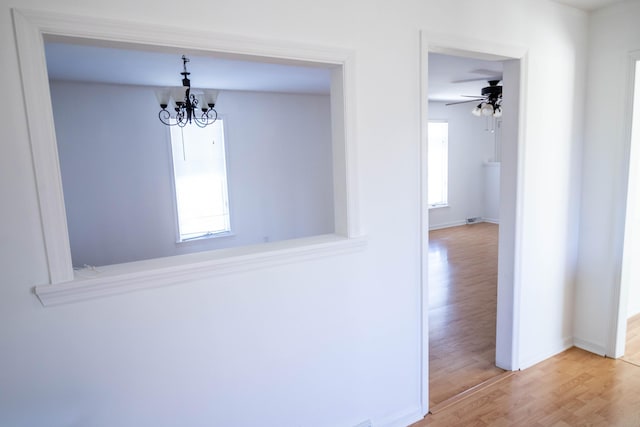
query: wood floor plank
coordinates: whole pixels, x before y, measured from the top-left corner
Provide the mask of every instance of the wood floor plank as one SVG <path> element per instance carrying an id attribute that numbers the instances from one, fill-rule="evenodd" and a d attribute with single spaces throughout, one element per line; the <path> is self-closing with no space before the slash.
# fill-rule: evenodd
<path id="1" fill-rule="evenodd" d="M 514 374 L 512 371 L 506 371 L 501 374 L 493 377 L 483 382 L 448 399 L 430 408 L 430 414 L 436 414 L 450 407 L 458 404 L 463 400 L 468 398 L 480 391 L 491 386 L 496 383 Z"/>
<path id="2" fill-rule="evenodd" d="M 412 427 L 441 426 L 553 426 L 557 427 L 578 426 L 640 426 L 640 315 L 629 319 L 625 357 L 619 360 L 604 358 L 574 347 L 523 371 L 515 372 L 502 380 L 464 394 L 462 398 L 450 400 Z M 494 260 L 497 255 L 497 228 L 485 223 L 430 232 L 430 269 L 430 401 L 431 407 L 483 381 L 482 376 L 492 377 L 502 372 L 493 366 L 495 355 L 495 287 L 497 268 Z M 493 313 L 487 315 L 487 307 L 493 307 Z"/>
<path id="3" fill-rule="evenodd" d="M 627 326 L 627 333 L 625 353 L 623 359 L 633 364 L 640 365 L 640 313 L 628 319 Z"/>
<path id="4" fill-rule="evenodd" d="M 640 426 L 640 367 L 625 362 L 601 357 L 576 348 L 571 349 L 525 370 L 516 372 L 511 376 L 476 393 L 467 399 L 439 413 L 429 415 L 411 427 L 468 425 L 507 426 Z"/>
<path id="5" fill-rule="evenodd" d="M 495 366 L 495 337 L 496 321 L 498 226 L 494 224 L 480 223 L 431 231 L 429 235 L 429 268 L 430 402 L 433 406 L 505 372 Z"/>

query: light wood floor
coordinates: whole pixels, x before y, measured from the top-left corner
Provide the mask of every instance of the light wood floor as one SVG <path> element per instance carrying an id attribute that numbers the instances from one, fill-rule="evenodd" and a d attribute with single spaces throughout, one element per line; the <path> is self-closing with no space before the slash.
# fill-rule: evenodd
<path id="1" fill-rule="evenodd" d="M 499 382 L 436 414 L 430 414 L 411 427 L 464 426 L 553 426 L 557 427 L 580 426 L 616 426 L 635 427 L 640 426 L 640 367 L 622 360 L 604 358 L 576 348 L 573 348 L 523 371 L 519 371 Z"/>
<path id="2" fill-rule="evenodd" d="M 493 367 L 495 341 L 489 346 L 479 344 L 483 340 L 471 338 L 472 332 L 485 335 L 495 340 L 495 331 L 495 317 L 488 315 L 476 325 L 469 324 L 458 304 L 465 299 L 461 289 L 456 289 L 454 284 L 460 278 L 469 283 L 481 282 L 486 287 L 496 279 L 488 272 L 495 267 L 494 261 L 497 244 L 490 243 L 498 230 L 487 223 L 431 232 L 430 269 L 430 352 L 430 378 L 431 406 L 480 381 L 486 375 L 500 380 L 478 390 L 468 393 L 460 400 L 426 417 L 410 427 L 445 426 L 621 426 L 640 427 L 640 314 L 628 320 L 626 355 L 618 360 L 601 357 L 579 349 L 573 348 L 525 370 L 496 376 L 500 371 Z M 480 303 L 471 312 L 482 317 L 481 308 L 491 305 L 495 316 L 495 283 L 492 298 L 480 295 L 479 288 L 474 291 Z M 478 347 L 466 364 L 459 351 L 466 345 Z M 471 252 L 477 252 L 469 272 L 462 271 Z M 486 273 L 486 277 L 480 280 L 472 271 L 476 269 Z M 464 338 L 462 344 L 455 344 L 451 334 Z M 475 232 L 484 243 L 474 243 L 472 237 Z M 449 368 L 449 364 L 457 366 L 459 370 Z M 459 375 L 468 368 L 470 373 Z M 462 240 L 465 234 L 467 241 Z"/>
<path id="3" fill-rule="evenodd" d="M 487 222 L 431 231 L 429 235 L 429 343 L 430 347 L 429 368 L 430 405 L 431 407 L 504 372 L 495 366 L 495 335 L 496 317 L 498 226 Z"/>
<path id="4" fill-rule="evenodd" d="M 640 366 L 640 314 L 638 314 L 628 320 L 627 329 L 627 334 L 626 343 L 625 354 L 622 359 Z"/>

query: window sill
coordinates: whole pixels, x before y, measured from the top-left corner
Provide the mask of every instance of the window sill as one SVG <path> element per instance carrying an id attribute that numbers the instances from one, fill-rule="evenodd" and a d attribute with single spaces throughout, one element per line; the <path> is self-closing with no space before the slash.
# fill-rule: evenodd
<path id="1" fill-rule="evenodd" d="M 176 242 L 177 245 L 180 246 L 200 243 L 208 241 L 212 239 L 217 239 L 229 237 L 234 237 L 236 234 L 230 231 L 225 232 L 213 233 L 179 241 Z"/>
<path id="2" fill-rule="evenodd" d="M 443 208 L 447 208 L 450 206 L 447 204 L 443 204 L 441 205 L 437 205 L 429 206 L 428 210 L 435 209 Z"/>
<path id="3" fill-rule="evenodd" d="M 210 279 L 218 276 L 260 268 L 268 268 L 273 266 L 299 262 L 320 257 L 338 255 L 362 250 L 366 244 L 365 238 L 348 238 L 332 234 L 298 239 L 204 252 L 85 269 L 74 271 L 74 279 L 70 281 L 51 285 L 37 286 L 34 291 L 44 306 L 52 306 L 120 294 L 139 290 L 156 288 L 204 278 Z"/>

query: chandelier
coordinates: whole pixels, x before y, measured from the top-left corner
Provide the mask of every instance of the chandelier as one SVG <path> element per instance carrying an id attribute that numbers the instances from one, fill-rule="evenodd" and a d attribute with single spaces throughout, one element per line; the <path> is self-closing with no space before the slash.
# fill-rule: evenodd
<path id="1" fill-rule="evenodd" d="M 205 90 L 199 91 L 191 89 L 190 80 L 188 77 L 191 73 L 187 71 L 187 64 L 190 60 L 184 55 L 182 57 L 183 64 L 182 81 L 182 87 L 160 90 L 156 92 L 161 109 L 158 115 L 161 122 L 168 126 L 176 126 L 182 127 L 193 123 L 202 128 L 214 123 L 217 119 L 217 112 L 214 108 L 218 92 L 214 90 Z M 175 115 L 168 108 L 172 100 L 174 104 Z"/>

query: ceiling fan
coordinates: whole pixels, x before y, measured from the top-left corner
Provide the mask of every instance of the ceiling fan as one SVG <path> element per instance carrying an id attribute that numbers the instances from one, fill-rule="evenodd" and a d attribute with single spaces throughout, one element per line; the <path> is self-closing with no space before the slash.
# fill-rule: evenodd
<path id="1" fill-rule="evenodd" d="M 469 100 L 453 102 L 444 104 L 448 106 L 465 103 L 478 102 L 477 107 L 472 110 L 472 113 L 477 116 L 486 116 L 501 117 L 502 113 L 502 86 L 498 84 L 502 80 L 496 77 L 496 79 L 488 80 L 489 86 L 483 87 L 481 90 L 481 95 L 479 96 L 461 95 L 465 97 L 473 98 Z M 475 79 L 471 80 L 458 81 L 461 82 L 476 81 L 481 79 Z"/>

